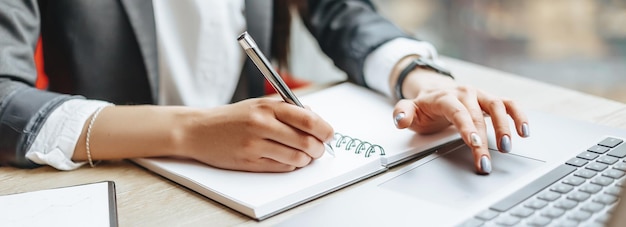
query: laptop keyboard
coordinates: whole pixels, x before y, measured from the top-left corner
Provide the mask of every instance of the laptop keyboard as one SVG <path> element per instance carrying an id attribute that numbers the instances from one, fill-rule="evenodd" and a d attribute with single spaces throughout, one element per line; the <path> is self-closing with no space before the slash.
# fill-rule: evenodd
<path id="1" fill-rule="evenodd" d="M 608 137 L 539 178 L 466 221 L 460 226 L 604 226 L 608 220 L 610 212 L 618 201 L 618 196 L 623 186 L 626 173 L 626 146 L 621 139 Z"/>

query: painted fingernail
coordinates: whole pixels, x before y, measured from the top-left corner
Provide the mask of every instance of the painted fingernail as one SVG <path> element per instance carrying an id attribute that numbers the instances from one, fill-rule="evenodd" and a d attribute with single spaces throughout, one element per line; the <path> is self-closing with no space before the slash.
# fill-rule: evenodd
<path id="1" fill-rule="evenodd" d="M 509 136 L 508 135 L 504 135 L 500 140 L 500 144 L 501 152 L 505 153 L 509 153 L 511 150 L 511 140 Z"/>
<path id="2" fill-rule="evenodd" d="M 484 174 L 485 173 L 491 173 L 492 169 L 491 163 L 487 156 L 482 156 L 480 160 L 481 168 Z"/>
<path id="3" fill-rule="evenodd" d="M 527 123 L 523 123 L 522 126 L 522 136 L 524 137 L 528 137 L 530 136 L 529 127 Z"/>
<path id="4" fill-rule="evenodd" d="M 403 119 L 405 117 L 405 113 L 401 112 L 402 113 L 399 113 L 395 116 L 394 121 L 395 126 L 398 127 L 398 125 L 399 121 Z"/>
<path id="5" fill-rule="evenodd" d="M 477 133 L 471 133 L 470 136 L 471 141 L 471 145 L 474 147 L 480 147 L 482 145 L 482 141 L 480 137 L 479 137 Z"/>

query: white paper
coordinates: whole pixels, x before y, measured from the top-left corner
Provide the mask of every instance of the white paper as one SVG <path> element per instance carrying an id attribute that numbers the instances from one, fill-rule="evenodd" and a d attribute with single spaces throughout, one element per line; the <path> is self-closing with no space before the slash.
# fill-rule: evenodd
<path id="1" fill-rule="evenodd" d="M 1 225 L 6 226 L 110 226 L 110 218 L 108 182 L 101 182 L 99 183 L 89 184 L 21 193 L 0 196 L 0 215 Z"/>

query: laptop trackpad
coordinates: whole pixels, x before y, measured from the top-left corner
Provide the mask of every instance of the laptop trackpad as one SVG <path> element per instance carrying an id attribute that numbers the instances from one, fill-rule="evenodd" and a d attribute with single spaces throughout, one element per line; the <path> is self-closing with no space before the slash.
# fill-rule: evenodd
<path id="1" fill-rule="evenodd" d="M 412 169 L 381 184 L 379 186 L 387 189 L 405 194 L 410 196 L 451 207 L 464 207 L 480 200 L 486 195 L 506 185 L 521 176 L 542 165 L 545 162 L 538 160 L 512 154 L 502 154 L 491 150 L 492 164 L 493 169 L 490 175 L 480 175 L 476 174 L 473 166 L 474 162 L 470 150 L 466 145 L 461 147 L 433 160 Z"/>

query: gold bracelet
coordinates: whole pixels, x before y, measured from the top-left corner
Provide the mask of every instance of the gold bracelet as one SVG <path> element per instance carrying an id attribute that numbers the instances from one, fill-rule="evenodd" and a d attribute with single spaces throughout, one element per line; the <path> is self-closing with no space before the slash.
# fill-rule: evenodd
<path id="1" fill-rule="evenodd" d="M 94 113 L 91 119 L 87 129 L 86 140 L 86 150 L 87 158 L 89 163 L 92 168 L 96 166 L 99 162 L 98 162 L 94 164 L 92 160 L 90 148 L 90 138 L 92 129 L 96 119 L 101 111 L 107 106 L 101 106 L 103 107 L 99 107 Z"/>

